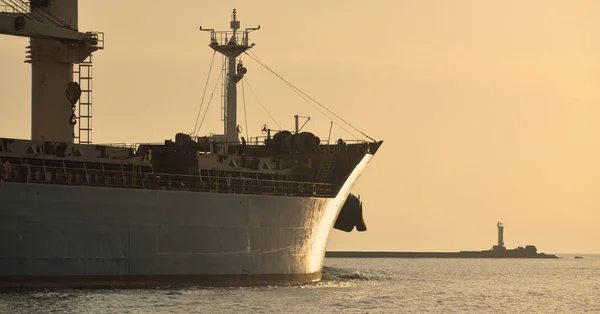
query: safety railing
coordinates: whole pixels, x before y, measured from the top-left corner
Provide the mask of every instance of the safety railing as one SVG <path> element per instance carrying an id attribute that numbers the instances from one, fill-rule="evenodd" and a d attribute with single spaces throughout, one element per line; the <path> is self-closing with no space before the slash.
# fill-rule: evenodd
<path id="1" fill-rule="evenodd" d="M 104 34 L 103 32 L 99 32 L 93 31 L 95 32 L 89 32 L 85 33 L 89 36 L 88 38 L 88 42 L 93 46 L 98 49 L 104 49 Z"/>
<path id="2" fill-rule="evenodd" d="M 248 46 L 248 32 L 244 31 L 235 31 L 235 38 L 232 40 L 234 33 L 233 31 L 211 31 L 211 44 L 228 45 L 232 43 L 236 45 L 244 46 Z"/>
<path id="3" fill-rule="evenodd" d="M 96 145 L 105 146 L 137 149 L 141 145 L 164 145 L 164 143 L 157 143 L 106 143 L 94 144 Z M 251 137 L 246 141 L 246 146 L 265 146 L 265 139 L 267 139 L 267 136 L 257 136 Z M 241 141 L 237 142 L 211 141 L 197 141 L 198 144 L 223 145 L 227 144 L 233 146 L 241 145 L 243 143 Z M 342 140 L 346 144 L 368 144 L 368 141 L 360 140 Z M 337 145 L 337 141 L 330 141 L 321 139 L 320 142 L 321 145 Z"/>
<path id="4" fill-rule="evenodd" d="M 104 146 L 119 148 L 127 148 L 134 149 L 134 151 L 138 148 L 140 144 L 135 143 L 131 144 L 125 143 L 98 143 L 100 144 L 95 144 L 93 145 Z"/>
<path id="5" fill-rule="evenodd" d="M 116 188 L 151 189 L 219 193 L 302 196 L 323 197 L 334 197 L 338 186 L 333 184 L 299 181 L 277 180 L 262 179 L 246 177 L 241 173 L 219 171 L 217 176 L 204 169 L 203 174 L 195 175 L 170 174 L 149 172 L 147 168 L 135 167 L 131 170 L 110 170 L 104 169 L 103 165 L 85 166 L 81 168 L 61 167 L 0 162 L 0 182 L 10 182 L 48 184 L 109 187 Z"/>
<path id="6" fill-rule="evenodd" d="M 327 153 L 347 151 L 354 151 L 359 152 L 368 150 L 369 142 L 357 140 L 345 141 L 343 145 L 339 145 L 336 141 L 328 144 L 326 140 L 321 140 L 321 145 L 318 146 L 318 150 L 322 153 Z M 240 143 L 212 142 L 197 142 L 199 145 L 200 153 L 207 153 L 209 152 L 221 154 L 239 154 L 245 151 Z M 97 145 L 132 149 L 135 154 L 141 145 L 164 145 L 164 143 L 136 143 L 132 144 L 120 143 L 107 143 Z M 245 149 L 265 149 L 264 141 L 256 137 L 252 137 L 246 144 Z"/>

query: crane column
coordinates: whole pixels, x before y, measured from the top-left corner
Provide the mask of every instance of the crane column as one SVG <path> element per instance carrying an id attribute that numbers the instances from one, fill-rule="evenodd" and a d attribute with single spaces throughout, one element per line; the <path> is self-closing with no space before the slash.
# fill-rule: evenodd
<path id="1" fill-rule="evenodd" d="M 31 140 L 40 140 L 73 143 L 75 136 L 75 126 L 78 121 L 76 114 L 77 109 L 76 105 L 82 94 L 82 89 L 77 82 L 73 82 L 74 65 L 84 62 L 93 52 L 103 48 L 104 38 L 102 32 L 78 32 L 78 0 L 62 0 L 58 1 L 42 0 L 31 1 L 17 0 L 0 0 L 4 5 L 0 14 L 0 34 L 24 37 L 29 37 L 30 41 L 25 62 L 31 63 L 32 78 L 31 97 Z M 91 113 L 84 113 L 88 126 L 84 126 L 89 135 Z M 85 104 L 88 108 L 91 103 L 88 99 Z M 85 91 L 89 97 L 90 88 Z M 88 136 L 87 143 L 91 141 Z"/>
<path id="2" fill-rule="evenodd" d="M 73 78 L 73 65 L 68 54 L 74 53 L 69 46 L 58 41 L 50 39 L 30 38 L 32 77 L 32 105 L 31 110 L 32 118 L 31 139 L 36 140 L 48 140 L 73 143 L 74 135 L 74 126 L 71 122 L 72 110 L 72 105 L 66 95 L 66 89 Z M 62 1 L 54 1 L 46 6 L 38 6 L 32 5 L 31 10 L 33 14 L 43 10 L 59 18 L 70 25 L 73 30 L 78 28 L 77 0 L 64 0 Z"/>
<path id="3" fill-rule="evenodd" d="M 69 43 L 51 39 L 31 37 L 30 42 L 30 60 L 32 68 L 32 105 L 31 109 L 32 121 L 31 136 L 32 140 L 39 140 L 56 141 L 70 143 L 74 143 L 74 128 L 77 121 L 75 114 L 75 105 L 81 94 L 81 89 L 77 84 L 73 84 L 73 64 L 82 62 L 98 48 L 87 43 Z M 72 30 L 78 30 L 78 0 L 60 0 L 62 1 L 31 2 L 31 14 L 51 15 L 57 18 Z"/>

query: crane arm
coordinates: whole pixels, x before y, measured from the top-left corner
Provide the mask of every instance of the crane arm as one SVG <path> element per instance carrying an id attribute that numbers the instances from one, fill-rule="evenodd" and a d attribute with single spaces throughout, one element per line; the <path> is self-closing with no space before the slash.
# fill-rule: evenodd
<path id="1" fill-rule="evenodd" d="M 88 42 L 94 38 L 93 33 L 83 33 L 68 29 L 43 23 L 31 18 L 28 18 L 28 13 L 0 13 L 0 34 L 10 35 L 43 39 L 52 39 L 62 41 L 81 43 Z"/>

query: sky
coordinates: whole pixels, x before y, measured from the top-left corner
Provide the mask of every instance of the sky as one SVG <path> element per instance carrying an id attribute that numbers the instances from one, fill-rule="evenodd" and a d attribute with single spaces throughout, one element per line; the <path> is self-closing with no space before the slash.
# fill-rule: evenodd
<path id="1" fill-rule="evenodd" d="M 600 21 L 600 2 L 593 0 L 562 1 L 556 0 L 469 0 L 283 1 L 269 0 L 175 1 L 148 6 L 148 1 L 82 0 L 79 5 L 79 29 L 105 32 L 105 49 L 94 54 L 93 139 L 95 143 L 159 142 L 193 130 L 213 55 L 207 33 L 199 31 L 198 27 L 228 29 L 231 10 L 236 7 L 242 27 L 262 27 L 250 36 L 254 53 L 273 70 L 362 131 L 385 142 L 352 191 L 361 196 L 368 231 L 347 233 L 333 230 L 328 250 L 454 251 L 489 249 L 496 243 L 496 221 L 504 222 L 507 248 L 532 244 L 544 253 L 600 253 L 600 149 L 598 143 L 600 108 Z M 242 59 L 248 70 L 244 93 L 238 88 L 239 107 L 238 122 L 251 135 L 260 135 L 261 124 L 292 129 L 295 114 L 312 117 L 306 128 L 326 139 L 331 121 L 257 63 L 247 57 Z M 2 137 L 30 138 L 30 64 L 23 63 L 27 38 L 2 36 L 0 47 L 0 133 Z M 222 133 L 218 89 L 199 133 Z M 335 119 L 331 138 L 364 139 L 347 126 Z M 205 109 L 222 60 L 216 57 L 204 104 Z"/>

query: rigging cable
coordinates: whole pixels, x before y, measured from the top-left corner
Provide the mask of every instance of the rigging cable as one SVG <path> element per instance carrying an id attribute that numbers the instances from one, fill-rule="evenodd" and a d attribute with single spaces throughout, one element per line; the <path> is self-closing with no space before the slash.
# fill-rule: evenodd
<path id="1" fill-rule="evenodd" d="M 244 83 L 243 79 L 242 82 L 242 93 L 244 109 L 245 124 L 246 134 L 246 140 L 249 140 L 248 126 L 247 115 L 247 110 L 245 98 Z"/>
<path id="2" fill-rule="evenodd" d="M 251 51 L 250 52 L 257 57 L 256 58 L 246 52 L 243 52 L 255 61 L 264 67 L 291 87 L 298 91 L 318 105 L 333 115 L 364 136 L 375 142 L 375 139 L 374 139 L 351 124 L 339 116 L 322 104 L 320 103 L 286 80 L 269 67 L 263 62 L 258 60 L 258 56 Z M 339 126 L 343 128 L 340 124 Z"/>
<path id="3" fill-rule="evenodd" d="M 276 73 L 254 53 L 250 51 L 256 59 L 252 59 L 257 62 L 279 78 L 289 87 L 301 98 L 323 115 L 333 123 L 340 127 L 340 128 L 351 136 L 358 140 L 358 137 L 353 133 L 347 130 L 346 128 L 335 121 L 329 116 L 311 102 L 310 100 L 318 104 L 325 109 L 329 111 L 329 110 L 295 86 Z M 355 129 L 353 126 L 339 117 L 338 118 L 347 124 Z M 372 138 L 363 133 L 367 137 L 372 140 Z M 251 58 L 253 57 L 249 55 Z M 334 115 L 336 114 L 332 112 Z"/>
<path id="4" fill-rule="evenodd" d="M 198 134 L 203 123 L 213 98 L 213 97 L 222 75 L 224 71 L 220 71 L 219 77 L 217 78 L 216 83 L 213 89 L 212 93 L 210 97 L 205 111 L 201 121 L 198 127 L 198 128 L 194 134 L 194 136 L 195 138 Z M 224 62 L 222 66 L 224 66 Z"/>
<path id="5" fill-rule="evenodd" d="M 41 23 L 45 24 L 45 21 L 37 15 L 32 13 L 29 7 L 28 9 L 28 5 L 20 0 L 16 0 L 19 2 L 15 2 L 14 0 L 2 0 L 3 4 L 4 3 L 9 7 L 13 9 L 14 13 L 19 13 L 21 14 L 30 20 L 34 20 L 34 19 Z"/>
<path id="6" fill-rule="evenodd" d="M 327 118 L 327 119 L 332 120 L 329 116 L 316 106 L 307 98 L 299 92 L 290 84 L 284 81 L 285 84 L 301 98 L 314 108 L 320 113 Z M 333 122 L 337 125 L 343 130 L 350 135 L 357 139 L 356 135 L 351 132 L 350 133 L 347 129 L 337 123 L 337 122 Z M 256 59 L 253 60 L 257 62 L 261 65 L 266 68 L 268 68 L 260 58 L 253 53 L 256 58 Z"/>
<path id="7" fill-rule="evenodd" d="M 213 66 L 214 61 L 216 53 L 216 51 L 213 51 L 213 54 L 209 70 L 208 75 L 204 89 L 199 110 L 195 124 L 193 133 L 191 134 L 196 134 L 197 129 L 198 125 L 198 121 L 200 117 L 201 112 L 203 105 L 203 103 L 208 85 Z"/>
<path id="8" fill-rule="evenodd" d="M 27 14 L 26 10 L 23 10 L 19 5 L 14 3 L 9 0 L 0 0 L 4 4 L 5 8 L 4 7 L 3 13 L 19 13 L 25 18 L 31 20 L 35 19 L 33 15 Z M 11 10 L 8 9 L 10 8 Z"/>
<path id="9" fill-rule="evenodd" d="M 222 76 L 221 89 L 221 121 L 225 121 L 226 117 L 227 103 L 226 104 L 227 94 L 227 84 L 228 76 L 227 71 L 228 67 L 227 62 L 228 61 L 226 56 L 222 54 L 222 64 L 221 71 L 226 74 Z M 225 132 L 225 127 L 224 130 Z"/>
<path id="10" fill-rule="evenodd" d="M 251 86 L 246 77 L 242 78 L 245 80 L 247 85 L 249 86 L 250 90 L 255 97 L 256 99 L 270 117 L 273 120 L 280 130 L 282 130 L 282 128 L 279 124 L 274 118 L 263 104 L 258 98 L 256 94 L 253 90 Z"/>
<path id="11" fill-rule="evenodd" d="M 23 17 L 28 19 L 29 20 L 36 20 L 42 24 L 46 24 L 43 19 L 42 19 L 35 14 L 31 13 L 26 4 L 18 0 L 20 2 L 16 3 L 15 4 L 14 0 L 0 0 L 3 4 L 4 3 L 7 8 L 11 8 L 14 14 L 15 13 L 20 13 Z M 37 27 L 31 27 L 30 25 L 30 30 L 34 32 L 38 32 L 39 31 Z"/>
<path id="12" fill-rule="evenodd" d="M 310 122 L 312 126 L 315 131 L 315 134 L 318 134 L 318 131 L 315 125 L 312 120 L 313 119 L 309 119 Z"/>

